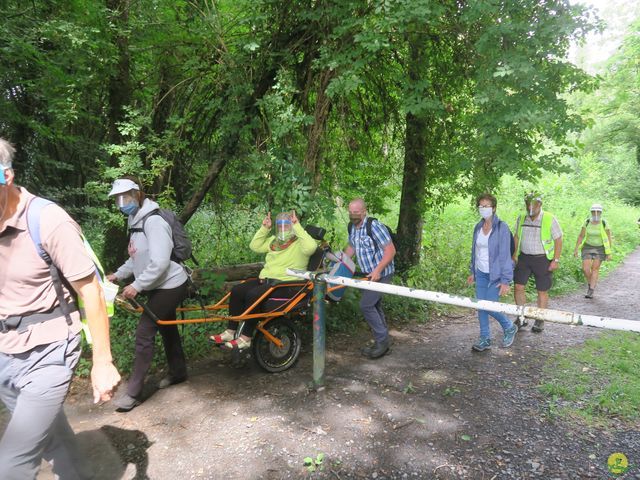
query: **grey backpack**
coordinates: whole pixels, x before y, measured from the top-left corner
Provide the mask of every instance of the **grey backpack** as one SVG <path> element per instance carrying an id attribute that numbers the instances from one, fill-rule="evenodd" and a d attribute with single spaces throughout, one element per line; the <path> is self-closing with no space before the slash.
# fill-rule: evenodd
<path id="1" fill-rule="evenodd" d="M 178 263 L 182 263 L 191 258 L 197 264 L 192 255 L 192 245 L 184 226 L 173 211 L 161 208 L 146 215 L 142 220 L 142 228 L 130 228 L 129 233 L 140 232 L 144 233 L 144 227 L 147 219 L 151 216 L 158 215 L 167 222 L 171 229 L 172 233 L 173 247 L 171 255 L 171 260 Z"/>

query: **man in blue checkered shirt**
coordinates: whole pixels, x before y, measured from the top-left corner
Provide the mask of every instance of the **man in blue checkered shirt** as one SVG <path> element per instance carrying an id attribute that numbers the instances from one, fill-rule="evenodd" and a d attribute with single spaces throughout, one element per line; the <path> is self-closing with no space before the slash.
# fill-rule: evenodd
<path id="1" fill-rule="evenodd" d="M 349 214 L 351 225 L 349 229 L 349 243 L 343 252 L 350 257 L 356 255 L 360 270 L 367 276 L 370 281 L 385 283 L 391 283 L 394 272 L 394 264 L 393 260 L 396 250 L 388 230 L 384 225 L 374 219 L 369 220 L 367 216 L 366 205 L 363 199 L 358 198 L 351 201 L 349 205 Z M 390 339 L 381 301 L 382 293 L 367 290 L 363 290 L 360 305 L 361 310 L 373 333 L 374 343 L 362 349 L 362 354 L 372 359 L 381 357 L 386 354 L 390 346 Z M 370 228 L 366 227 L 370 222 Z"/>

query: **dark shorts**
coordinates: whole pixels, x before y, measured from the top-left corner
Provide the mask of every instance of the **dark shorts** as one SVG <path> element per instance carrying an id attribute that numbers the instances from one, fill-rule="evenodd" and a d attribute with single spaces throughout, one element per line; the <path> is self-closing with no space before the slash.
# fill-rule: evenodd
<path id="1" fill-rule="evenodd" d="M 606 256 L 604 246 L 593 246 L 586 244 L 582 247 L 581 256 L 582 260 L 593 260 L 598 259 L 602 261 L 606 261 Z"/>
<path id="2" fill-rule="evenodd" d="M 550 261 L 545 255 L 529 255 L 520 253 L 514 272 L 514 284 L 526 285 L 531 275 L 533 275 L 535 280 L 536 290 L 544 292 L 548 291 L 552 285 L 552 273 L 549 269 Z"/>

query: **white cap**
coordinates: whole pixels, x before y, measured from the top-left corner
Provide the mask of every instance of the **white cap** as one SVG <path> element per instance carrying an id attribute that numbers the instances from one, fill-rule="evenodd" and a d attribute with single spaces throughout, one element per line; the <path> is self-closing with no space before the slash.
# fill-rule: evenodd
<path id="1" fill-rule="evenodd" d="M 596 203 L 591 206 L 590 211 L 595 211 L 602 212 L 603 210 L 603 208 L 601 204 Z"/>
<path id="2" fill-rule="evenodd" d="M 118 179 L 113 182 L 112 188 L 108 195 L 108 196 L 112 196 L 127 192 L 133 190 L 140 190 L 139 186 L 131 180 L 127 179 Z"/>

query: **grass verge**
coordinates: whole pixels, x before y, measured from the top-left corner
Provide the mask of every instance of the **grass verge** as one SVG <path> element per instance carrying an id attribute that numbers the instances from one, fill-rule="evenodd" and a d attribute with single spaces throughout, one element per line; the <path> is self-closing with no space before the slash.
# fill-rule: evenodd
<path id="1" fill-rule="evenodd" d="M 590 424 L 596 424 L 619 428 L 621 424 L 640 425 L 640 360 L 640 336 L 632 332 L 611 332 L 589 340 L 582 346 L 568 349 L 553 356 L 544 368 L 545 381 L 540 386 L 540 390 L 551 398 L 551 408 L 556 414 L 580 418 Z"/>

